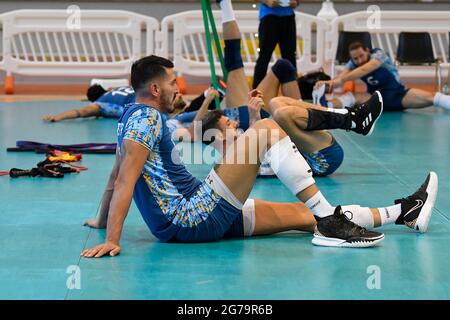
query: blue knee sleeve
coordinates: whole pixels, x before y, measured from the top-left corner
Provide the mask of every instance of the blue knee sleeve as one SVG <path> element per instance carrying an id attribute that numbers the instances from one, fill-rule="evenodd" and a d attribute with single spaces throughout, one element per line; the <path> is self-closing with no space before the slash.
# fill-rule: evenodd
<path id="1" fill-rule="evenodd" d="M 250 127 L 250 117 L 249 113 L 248 108 L 247 106 L 242 106 L 237 108 L 239 116 L 239 128 L 245 131 Z M 271 115 L 264 110 L 259 111 L 261 115 L 261 119 L 269 118 L 270 116 Z"/>
<path id="2" fill-rule="evenodd" d="M 290 82 L 295 81 L 297 80 L 297 76 L 296 69 L 289 60 L 285 59 L 279 59 L 272 67 L 272 71 L 282 84 Z"/>
<path id="3" fill-rule="evenodd" d="M 238 108 L 239 116 L 239 128 L 240 128 L 245 131 L 250 127 L 250 118 L 248 108 L 247 106 L 243 106 Z"/>
<path id="4" fill-rule="evenodd" d="M 239 39 L 234 39 L 230 40 L 225 40 L 224 57 L 225 62 L 225 66 L 228 72 L 244 67 L 241 55 L 241 40 Z"/>

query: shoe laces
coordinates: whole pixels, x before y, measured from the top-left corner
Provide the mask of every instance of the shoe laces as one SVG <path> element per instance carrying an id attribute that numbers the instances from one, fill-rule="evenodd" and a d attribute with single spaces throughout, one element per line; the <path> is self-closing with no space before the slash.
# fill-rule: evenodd
<path id="1" fill-rule="evenodd" d="M 367 229 L 358 225 L 353 222 L 343 213 L 339 215 L 339 224 L 343 226 L 343 227 L 347 227 L 348 229 L 352 229 L 356 228 L 357 231 L 362 235 L 366 233 Z"/>
<path id="2" fill-rule="evenodd" d="M 411 197 L 412 196 L 408 196 L 408 197 L 405 198 L 405 197 L 398 199 L 397 198 L 394 202 L 395 204 L 399 204 L 400 202 L 400 204 L 406 201 L 406 202 L 409 201 L 410 201 Z"/>
<path id="3" fill-rule="evenodd" d="M 361 110 L 365 104 L 366 103 L 356 103 L 351 107 L 347 109 L 357 112 L 355 111 L 357 111 Z"/>
<path id="4" fill-rule="evenodd" d="M 395 199 L 395 204 L 406 202 L 410 202 L 414 200 L 414 197 L 416 193 L 413 194 L 396 200 Z"/>

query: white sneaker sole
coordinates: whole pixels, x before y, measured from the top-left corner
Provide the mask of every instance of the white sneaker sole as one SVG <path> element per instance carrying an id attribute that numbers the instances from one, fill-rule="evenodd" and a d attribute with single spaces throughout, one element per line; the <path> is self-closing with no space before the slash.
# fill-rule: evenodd
<path id="1" fill-rule="evenodd" d="M 381 116 L 383 112 L 383 99 L 381 93 L 379 91 L 375 91 L 376 95 L 377 94 L 379 102 L 381 103 L 381 109 L 380 113 L 376 119 L 375 120 L 370 130 L 366 136 L 370 136 L 374 130 L 377 122 L 378 120 Z"/>
<path id="2" fill-rule="evenodd" d="M 438 191 L 438 175 L 434 172 L 430 172 L 430 179 L 426 191 L 428 195 L 427 199 L 417 219 L 415 226 L 415 230 L 424 233 L 427 231 L 429 222 L 432 214 L 436 199 Z"/>
<path id="3" fill-rule="evenodd" d="M 382 235 L 378 238 L 370 240 L 365 241 L 351 242 L 347 242 L 346 240 L 334 238 L 331 238 L 315 235 L 314 236 L 311 243 L 317 246 L 334 247 L 358 248 L 363 248 L 372 247 L 384 240 L 384 235 Z"/>

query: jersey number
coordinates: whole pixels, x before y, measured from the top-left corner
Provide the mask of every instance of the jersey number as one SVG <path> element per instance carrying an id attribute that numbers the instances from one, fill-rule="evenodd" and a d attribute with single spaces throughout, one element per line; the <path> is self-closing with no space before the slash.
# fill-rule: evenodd
<path id="1" fill-rule="evenodd" d="M 132 88 L 128 87 L 123 87 L 125 88 L 119 88 L 111 92 L 114 97 L 117 93 L 117 95 L 127 96 L 134 93 L 134 90 Z"/>
<path id="2" fill-rule="evenodd" d="M 370 85 L 375 86 L 379 84 L 379 81 L 374 79 L 372 76 L 370 77 L 369 78 L 368 76 L 367 81 Z"/>

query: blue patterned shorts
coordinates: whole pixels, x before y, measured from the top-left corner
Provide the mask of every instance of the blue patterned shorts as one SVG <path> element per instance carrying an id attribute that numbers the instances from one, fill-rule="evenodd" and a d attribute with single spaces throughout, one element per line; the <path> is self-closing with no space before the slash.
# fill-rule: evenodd
<path id="1" fill-rule="evenodd" d="M 331 146 L 314 153 L 307 154 L 303 154 L 305 159 L 311 168 L 314 176 L 326 176 L 331 174 L 339 168 L 343 161 L 344 155 L 343 149 L 337 142 L 333 137 L 333 142 Z"/>

